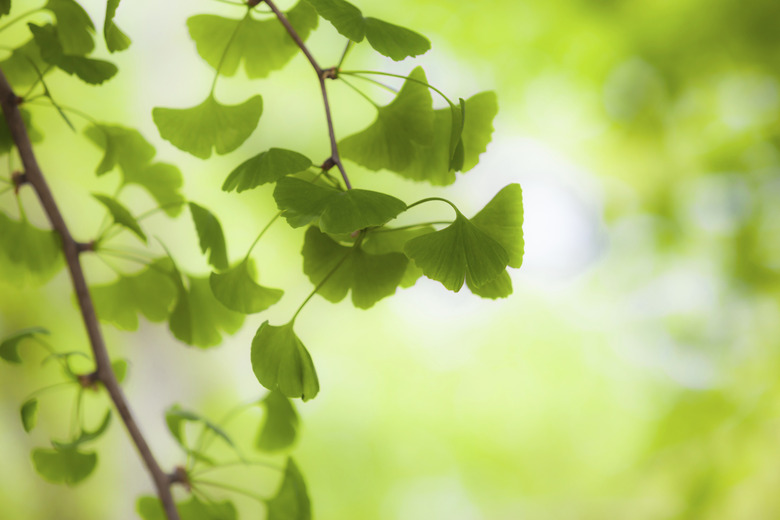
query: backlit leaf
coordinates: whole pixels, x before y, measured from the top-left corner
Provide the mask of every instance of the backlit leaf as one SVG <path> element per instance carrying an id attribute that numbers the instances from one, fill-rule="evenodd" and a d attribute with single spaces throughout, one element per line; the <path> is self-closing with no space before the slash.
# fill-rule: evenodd
<path id="1" fill-rule="evenodd" d="M 41 52 L 41 56 L 46 62 L 59 68 L 68 74 L 75 75 L 88 84 L 101 84 L 115 75 L 119 69 L 113 64 L 106 61 L 89 58 L 79 55 L 66 54 L 58 38 L 58 28 L 51 25 L 40 26 L 30 23 L 28 25 Z"/>
<path id="2" fill-rule="evenodd" d="M 230 447 L 236 448 L 233 440 L 226 434 L 224 430 L 207 419 L 194 412 L 182 409 L 178 404 L 174 404 L 166 410 L 165 415 L 166 424 L 169 430 L 181 447 L 188 451 L 190 448 L 184 435 L 183 426 L 186 422 L 193 422 L 201 424 L 206 428 L 225 441 Z"/>
<path id="3" fill-rule="evenodd" d="M 118 382 L 121 383 L 124 381 L 127 375 L 128 368 L 128 364 L 127 360 L 123 359 L 119 359 L 112 362 L 111 365 L 113 371 Z"/>
<path id="4" fill-rule="evenodd" d="M 231 502 L 226 500 L 221 502 L 202 502 L 194 494 L 187 501 L 179 502 L 176 505 L 181 520 L 237 520 L 237 513 L 235 507 Z M 139 498 L 136 503 L 136 511 L 143 520 L 168 520 L 159 498 L 151 496 L 145 496 Z"/>
<path id="5" fill-rule="evenodd" d="M 82 430 L 78 438 L 68 442 L 51 441 L 56 450 L 69 450 L 78 448 L 82 444 L 95 440 L 103 435 L 107 430 L 110 424 L 112 414 L 111 410 L 108 410 L 105 415 L 100 425 L 94 431 Z"/>
<path id="6" fill-rule="evenodd" d="M 272 498 L 267 501 L 267 520 L 311 520 L 311 508 L 305 482 L 301 473 L 292 458 L 288 458 L 283 479 L 281 484 L 276 494 Z"/>
<path id="7" fill-rule="evenodd" d="M 127 49 L 130 45 L 131 41 L 129 37 L 120 30 L 118 26 L 114 22 L 114 18 L 121 0 L 108 0 L 106 10 L 104 25 L 104 36 L 108 50 L 113 53 L 114 52 Z"/>
<path id="8" fill-rule="evenodd" d="M 255 442 L 255 447 L 260 450 L 270 452 L 283 450 L 293 445 L 296 439 L 299 425 L 299 417 L 292 402 L 279 391 L 272 391 L 259 403 L 265 410 L 265 417 Z"/>
<path id="9" fill-rule="evenodd" d="M 362 41 L 365 35 L 365 22 L 361 11 L 354 5 L 344 0 L 307 0 L 310 4 L 314 6 L 320 16 L 327 20 L 344 36 L 356 42 Z"/>
<path id="10" fill-rule="evenodd" d="M 18 349 L 19 345 L 23 340 L 32 338 L 37 334 L 49 334 L 49 330 L 39 327 L 33 327 L 21 330 L 4 339 L 0 344 L 0 358 L 10 363 L 21 364 L 22 360 L 19 354 Z"/>
<path id="11" fill-rule="evenodd" d="M 25 401 L 20 410 L 20 415 L 24 430 L 29 433 L 35 426 L 37 421 L 38 401 L 35 397 Z"/>
<path id="12" fill-rule="evenodd" d="M 26 220 L 17 221 L 0 212 L 0 276 L 5 280 L 17 285 L 23 285 L 28 282 L 41 283 L 47 281 L 63 267 L 60 236 L 55 232 L 43 230 L 30 225 Z"/>
<path id="13" fill-rule="evenodd" d="M 501 245 L 509 255 L 508 266 L 516 268 L 521 267 L 524 253 L 523 226 L 523 209 L 522 190 L 519 184 L 510 184 L 500 190 L 489 203 L 472 218 L 471 222 L 482 231 Z"/>
<path id="14" fill-rule="evenodd" d="M 493 121 L 498 112 L 498 104 L 495 92 L 486 91 L 477 94 L 466 100 L 465 117 L 462 133 L 462 139 L 464 150 L 464 159 L 462 169 L 465 172 L 473 168 L 478 162 L 480 155 L 485 152 L 494 132 Z"/>
<path id="15" fill-rule="evenodd" d="M 39 80 L 39 73 L 45 75 L 47 67 L 46 63 L 41 56 L 38 46 L 34 38 L 29 40 L 24 44 L 14 49 L 9 57 L 0 62 L 0 68 L 6 76 L 9 82 L 16 89 L 18 89 L 32 85 Z"/>
<path id="16" fill-rule="evenodd" d="M 9 152 L 15 147 L 15 143 L 11 134 L 10 129 L 7 124 L 3 113 L 0 113 L 0 155 L 3 155 Z M 24 123 L 31 141 L 33 142 L 40 141 L 40 136 L 31 124 L 31 117 L 29 112 L 22 109 L 20 112 Z"/>
<path id="17" fill-rule="evenodd" d="M 0 16 L 6 15 L 10 13 L 11 5 L 11 0 L 0 0 Z"/>
<path id="18" fill-rule="evenodd" d="M 194 224 L 198 235 L 201 250 L 205 255 L 208 250 L 209 254 L 208 260 L 211 265 L 218 269 L 227 269 L 228 263 L 225 239 L 221 225 L 218 219 L 208 210 L 190 201 L 189 205 Z"/>
<path id="19" fill-rule="evenodd" d="M 187 276 L 189 284 L 187 288 L 181 279 L 178 284 L 178 299 L 169 319 L 169 327 L 175 337 L 186 344 L 205 348 L 217 345 L 223 341 L 221 331 L 230 334 L 237 332 L 244 320 L 244 315 L 230 310 L 223 305 L 214 297 L 207 278 L 203 278 Z"/>
<path id="20" fill-rule="evenodd" d="M 283 294 L 282 290 L 264 287 L 257 284 L 252 274 L 254 270 L 250 260 L 246 259 L 233 267 L 221 273 L 211 273 L 209 281 L 214 297 L 229 309 L 246 314 L 251 314 L 263 311 L 279 301 Z"/>
<path id="21" fill-rule="evenodd" d="M 231 172 L 224 182 L 221 190 L 229 192 L 235 190 L 239 193 L 266 183 L 274 182 L 285 176 L 306 170 L 313 164 L 308 158 L 296 152 L 277 148 L 272 148 L 269 150 L 261 153 L 245 161 Z"/>
<path id="22" fill-rule="evenodd" d="M 32 460 L 36 471 L 46 480 L 52 483 L 72 486 L 78 484 L 89 476 L 95 468 L 97 463 L 97 455 L 93 453 L 83 453 L 74 448 L 70 449 L 39 449 L 32 451 Z"/>
<path id="23" fill-rule="evenodd" d="M 189 32 L 196 45 L 198 53 L 207 63 L 224 76 L 233 76 L 242 61 L 248 78 L 262 78 L 268 76 L 272 71 L 281 69 L 299 52 L 299 48 L 281 24 L 275 19 L 255 20 L 249 10 L 245 17 L 240 20 L 205 14 L 190 17 L 187 21 Z M 285 15 L 302 40 L 306 40 L 311 31 L 318 26 L 318 18 L 316 12 L 305 2 L 300 2 Z"/>
<path id="24" fill-rule="evenodd" d="M 172 217 L 178 215 L 182 210 L 184 198 L 180 191 L 183 184 L 182 175 L 177 167 L 166 163 L 153 163 L 142 169 L 124 172 L 124 184 L 136 184 L 144 188 L 156 201 L 166 214 Z"/>
<path id="25" fill-rule="evenodd" d="M 75 0 L 49 0 L 44 7 L 53 13 L 57 21 L 57 27 L 58 39 L 64 54 L 82 56 L 90 53 L 94 48 L 93 36 L 94 26 L 89 16 Z"/>
<path id="26" fill-rule="evenodd" d="M 310 354 L 293 330 L 293 322 L 280 326 L 271 326 L 267 320 L 258 329 L 252 342 L 251 355 L 252 368 L 257 379 L 264 387 L 272 391 L 278 389 L 284 396 L 292 398 L 301 398 L 306 401 L 315 397 L 319 391 L 319 384 L 316 372 Z"/>
<path id="27" fill-rule="evenodd" d="M 293 177 L 285 177 L 277 181 L 273 195 L 279 209 L 283 211 L 282 215 L 292 227 L 297 228 L 308 224 L 318 219 L 331 199 L 340 192 L 334 188 L 317 184 Z"/>
<path id="28" fill-rule="evenodd" d="M 511 279 L 507 271 L 503 271 L 494 279 L 480 286 L 475 285 L 468 274 L 466 277 L 466 285 L 472 293 L 481 297 L 491 299 L 505 298 L 512 294 L 513 289 Z"/>
<path id="29" fill-rule="evenodd" d="M 204 102 L 194 107 L 185 109 L 154 108 L 152 112 L 153 119 L 162 137 L 178 148 L 202 159 L 209 158 L 214 148 L 217 154 L 224 155 L 238 148 L 251 134 L 256 128 L 263 109 L 262 99 L 258 94 L 237 105 L 221 105 L 211 94 Z"/>
<path id="30" fill-rule="evenodd" d="M 393 230 L 390 228 L 383 228 L 368 234 L 361 246 L 366 253 L 377 255 L 390 253 L 394 252 L 399 253 L 403 253 L 405 244 L 413 238 L 436 231 L 432 226 L 428 225 L 409 229 Z M 423 274 L 422 270 L 412 262 L 408 262 L 404 273 L 399 284 L 402 288 L 412 287 Z"/>
<path id="31" fill-rule="evenodd" d="M 137 221 L 126 207 L 117 201 L 117 200 L 105 195 L 92 193 L 93 197 L 106 207 L 113 219 L 115 223 L 128 229 L 138 236 L 145 244 L 147 242 L 147 238 Z"/>

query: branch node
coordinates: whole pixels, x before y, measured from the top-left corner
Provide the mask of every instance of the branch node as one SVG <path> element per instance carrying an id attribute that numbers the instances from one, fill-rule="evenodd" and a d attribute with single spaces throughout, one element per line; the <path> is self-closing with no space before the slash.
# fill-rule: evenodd
<path id="1" fill-rule="evenodd" d="M 180 484 L 189 492 L 191 489 L 191 483 L 189 477 L 185 468 L 181 466 L 175 466 L 173 473 L 168 474 L 169 484 L 171 485 L 176 484 Z"/>
<path id="2" fill-rule="evenodd" d="M 260 4 L 264 0 L 248 0 L 246 3 L 248 7 L 252 8 Z"/>
<path id="3" fill-rule="evenodd" d="M 14 189 L 15 194 L 18 194 L 21 187 L 22 186 L 29 183 L 29 179 L 26 173 L 18 171 L 13 172 L 11 178 Z"/>
<path id="4" fill-rule="evenodd" d="M 97 370 L 91 373 L 83 374 L 79 374 L 77 377 L 79 383 L 82 388 L 86 389 L 90 389 L 95 391 L 99 390 L 100 377 Z"/>
<path id="5" fill-rule="evenodd" d="M 24 103 L 24 101 L 25 101 L 23 97 L 16 95 L 15 94 L 14 101 L 16 105 L 20 105 Z"/>
<path id="6" fill-rule="evenodd" d="M 329 157 L 327 160 L 320 165 L 320 169 L 325 170 L 323 171 L 328 171 L 336 165 L 336 162 L 333 157 Z"/>
<path id="7" fill-rule="evenodd" d="M 95 251 L 95 246 L 96 244 L 94 240 L 88 242 L 75 242 L 76 250 L 79 254 L 86 252 L 90 252 Z"/>
<path id="8" fill-rule="evenodd" d="M 330 68 L 321 70 L 320 74 L 323 79 L 337 79 L 339 70 L 337 67 L 332 67 Z"/>

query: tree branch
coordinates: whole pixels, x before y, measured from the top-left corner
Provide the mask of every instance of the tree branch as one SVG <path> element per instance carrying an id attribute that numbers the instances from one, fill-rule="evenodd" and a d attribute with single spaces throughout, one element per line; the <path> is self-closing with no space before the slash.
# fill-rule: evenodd
<path id="1" fill-rule="evenodd" d="M 132 414 L 125 396 L 112 369 L 109 357 L 78 255 L 84 250 L 73 238 L 38 164 L 31 145 L 27 131 L 18 108 L 21 99 L 16 96 L 1 69 L 0 71 L 0 104 L 13 140 L 18 150 L 24 169 L 25 181 L 32 186 L 53 228 L 62 239 L 62 247 L 90 344 L 96 366 L 96 376 L 106 389 L 153 480 L 164 509 L 169 520 L 180 520 L 170 489 L 172 479 L 161 469 Z"/>

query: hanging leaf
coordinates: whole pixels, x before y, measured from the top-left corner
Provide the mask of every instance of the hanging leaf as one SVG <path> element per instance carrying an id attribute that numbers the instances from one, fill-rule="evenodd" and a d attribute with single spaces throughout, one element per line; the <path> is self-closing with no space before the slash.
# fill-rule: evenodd
<path id="1" fill-rule="evenodd" d="M 108 50 L 112 53 L 117 51 L 121 51 L 126 49 L 130 46 L 131 42 L 130 38 L 114 23 L 114 19 L 116 12 L 121 0 L 108 0 L 106 10 L 104 25 L 104 36 Z"/>
<path id="2" fill-rule="evenodd" d="M 299 417 L 292 402 L 279 391 L 272 391 L 259 403 L 265 410 L 265 418 L 256 438 L 255 447 L 262 451 L 271 452 L 283 450 L 293 445 L 296 439 L 299 426 Z"/>
<path id="3" fill-rule="evenodd" d="M 277 148 L 273 148 L 261 153 L 245 161 L 231 172 L 222 186 L 222 190 L 228 192 L 235 190 L 239 193 L 266 183 L 275 182 L 285 176 L 303 171 L 310 167 L 312 163 L 308 158 L 296 152 Z"/>
<path id="4" fill-rule="evenodd" d="M 522 190 L 520 184 L 510 184 L 500 190 L 487 205 L 470 220 L 474 225 L 502 246 L 509 255 L 509 266 L 515 268 L 521 267 L 523 259 L 524 250 L 523 229 L 523 211 Z"/>
<path id="5" fill-rule="evenodd" d="M 83 453 L 74 448 L 70 449 L 39 449 L 32 451 L 32 459 L 35 470 L 46 480 L 52 483 L 73 486 L 87 478 L 93 471 L 97 464 L 97 455 L 93 453 Z"/>
<path id="6" fill-rule="evenodd" d="M 205 503 L 200 501 L 194 494 L 187 501 L 179 502 L 176 505 L 181 520 L 237 520 L 237 513 L 234 505 L 230 501 L 214 502 Z M 168 518 L 164 511 L 162 504 L 157 497 L 149 496 L 139 497 L 136 503 L 136 511 L 143 520 L 167 520 Z"/>
<path id="7" fill-rule="evenodd" d="M 38 400 L 35 398 L 31 398 L 24 402 L 20 410 L 21 419 L 25 432 L 29 433 L 35 426 L 37 422 Z"/>
<path id="8" fill-rule="evenodd" d="M 0 358 L 10 363 L 21 364 L 22 360 L 19 354 L 18 349 L 19 345 L 23 340 L 33 338 L 35 335 L 40 334 L 49 335 L 49 331 L 41 327 L 33 327 L 21 330 L 4 339 L 0 344 Z"/>
<path id="9" fill-rule="evenodd" d="M 193 220 L 199 239 L 201 251 L 205 254 L 209 251 L 208 262 L 217 269 L 227 269 L 228 263 L 225 239 L 221 225 L 218 219 L 208 210 L 190 201 L 189 206 Z"/>
<path id="10" fill-rule="evenodd" d="M 95 440 L 103 435 L 107 430 L 110 424 L 112 415 L 111 410 L 108 410 L 105 415 L 103 420 L 99 426 L 94 431 L 82 430 L 79 437 L 69 442 L 52 441 L 54 448 L 60 450 L 69 450 L 78 448 L 82 444 Z"/>
<path id="11" fill-rule="evenodd" d="M 180 277 L 177 284 L 178 288 L 178 296 L 176 304 L 169 318 L 169 328 L 176 338 L 187 344 L 204 348 L 219 345 L 222 341 L 221 331 L 231 335 L 239 330 L 244 320 L 244 315 L 230 310 L 220 303 L 214 296 L 209 285 L 209 279 L 196 277 L 186 276 L 190 286 L 186 287 Z"/>
<path id="12" fill-rule="evenodd" d="M 39 80 L 39 74 L 47 74 L 47 65 L 41 56 L 38 46 L 34 38 L 29 40 L 24 44 L 13 50 L 10 56 L 0 62 L 0 70 L 2 70 L 9 82 L 14 88 L 19 89 L 33 85 Z"/>
<path id="13" fill-rule="evenodd" d="M 68 74 L 75 75 L 88 84 L 101 84 L 115 75 L 118 71 L 117 67 L 109 62 L 85 57 L 81 55 L 66 54 L 58 38 L 58 29 L 52 25 L 38 26 L 29 22 L 29 27 L 39 48 L 44 61 L 59 68 Z"/>
<path id="14" fill-rule="evenodd" d="M 152 112 L 153 118 L 162 138 L 169 141 L 178 148 L 202 159 L 210 158 L 213 148 L 220 156 L 236 150 L 251 134 L 256 128 L 263 109 L 262 99 L 258 94 L 238 105 L 223 105 L 216 101 L 212 93 L 202 104 L 187 109 L 154 108 Z"/>
<path id="15" fill-rule="evenodd" d="M 495 92 L 491 91 L 486 91 L 474 95 L 465 102 L 465 111 L 466 115 L 462 131 L 462 139 L 464 151 L 463 165 L 461 171 L 466 172 L 473 168 L 478 162 L 480 155 L 485 152 L 491 140 L 494 129 L 493 121 L 498 112 L 498 104 Z"/>
<path id="16" fill-rule="evenodd" d="M 147 243 L 147 238 L 137 221 L 126 207 L 117 201 L 117 200 L 105 195 L 92 193 L 93 197 L 106 207 L 113 219 L 114 223 L 126 228 L 133 232 L 137 236 L 145 243 Z"/>
<path id="17" fill-rule="evenodd" d="M 57 35 L 63 54 L 83 56 L 89 54 L 94 48 L 93 34 L 95 28 L 89 16 L 75 0 L 49 0 L 43 8 L 52 12 L 57 20 Z"/>
<path id="18" fill-rule="evenodd" d="M 185 422 L 193 422 L 201 424 L 216 435 L 221 438 L 232 448 L 236 449 L 235 443 L 226 433 L 223 429 L 218 426 L 207 419 L 193 412 L 181 408 L 177 403 L 166 409 L 165 416 L 166 423 L 169 430 L 176 440 L 179 445 L 187 451 L 191 451 L 189 446 L 185 438 L 182 428 Z"/>
<path id="19" fill-rule="evenodd" d="M 357 308 L 367 309 L 383 298 L 394 294 L 407 268 L 408 260 L 403 254 L 395 252 L 376 255 L 367 253 L 360 247 L 346 247 L 339 244 L 315 227 L 310 227 L 306 233 L 302 253 L 304 260 L 303 270 L 313 285 L 318 286 L 328 276 L 328 280 L 318 289 L 318 294 L 332 302 L 339 302 L 346 296 L 348 291 L 352 290 L 352 302 Z"/>
<path id="20" fill-rule="evenodd" d="M 311 508 L 305 482 L 301 473 L 292 458 L 288 458 L 285 470 L 284 478 L 276 495 L 267 501 L 267 520 L 311 520 Z"/>
<path id="21" fill-rule="evenodd" d="M 246 314 L 251 314 L 263 311 L 279 301 L 283 294 L 282 290 L 264 287 L 257 284 L 254 279 L 254 267 L 250 259 L 244 259 L 241 263 L 221 273 L 211 273 L 209 280 L 210 286 L 216 299 L 229 309 Z"/>
<path id="22" fill-rule="evenodd" d="M 254 20 L 249 10 L 243 19 L 238 20 L 205 14 L 190 17 L 187 21 L 189 32 L 196 45 L 199 55 L 212 67 L 224 76 L 234 76 L 242 62 L 248 78 L 265 78 L 273 71 L 283 68 L 300 50 L 281 24 L 276 19 Z M 300 2 L 285 15 L 302 40 L 306 40 L 311 32 L 318 24 L 317 13 L 305 2 Z"/>
<path id="23" fill-rule="evenodd" d="M 10 218 L 0 211 L 0 274 L 2 278 L 14 284 L 22 286 L 28 283 L 43 283 L 47 281 L 63 267 L 61 239 L 56 232 L 42 230 L 31 225 L 25 220 L 17 221 Z"/>
<path id="24" fill-rule="evenodd" d="M 513 290 L 511 279 L 507 271 L 503 271 L 494 279 L 480 286 L 476 286 L 467 273 L 466 284 L 470 291 L 474 294 L 481 297 L 491 299 L 505 298 L 512 294 Z"/>
<path id="25" fill-rule="evenodd" d="M 432 226 L 428 225 L 416 228 L 396 230 L 389 228 L 384 228 L 368 234 L 361 245 L 362 249 L 370 254 L 377 255 L 392 253 L 404 253 L 404 244 L 413 238 L 434 232 L 435 230 Z M 407 288 L 413 286 L 416 282 L 423 274 L 422 270 L 412 262 L 407 262 L 407 267 L 399 283 L 400 287 Z"/>
<path id="26" fill-rule="evenodd" d="M 278 389 L 284 396 L 292 398 L 300 398 L 304 401 L 314 398 L 320 390 L 317 375 L 310 354 L 293 330 L 293 322 L 280 326 L 271 326 L 267 320 L 258 329 L 252 342 L 251 355 L 252 368 L 258 381 L 266 388 L 272 391 Z"/>

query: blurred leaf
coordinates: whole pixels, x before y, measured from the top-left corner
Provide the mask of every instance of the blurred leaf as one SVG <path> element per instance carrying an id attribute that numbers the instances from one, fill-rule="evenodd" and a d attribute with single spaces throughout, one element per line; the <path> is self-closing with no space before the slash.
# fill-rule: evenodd
<path id="1" fill-rule="evenodd" d="M 466 284 L 470 291 L 474 294 L 481 297 L 491 299 L 505 298 L 512 294 L 513 290 L 511 279 L 507 271 L 503 271 L 494 279 L 480 286 L 475 285 L 468 273 L 466 276 Z"/>
<path id="2" fill-rule="evenodd" d="M 250 259 L 244 259 L 241 263 L 221 273 L 211 273 L 209 281 L 214 297 L 229 309 L 246 314 L 251 314 L 263 311 L 279 301 L 283 294 L 282 290 L 264 287 L 255 283 L 253 275 L 254 269 Z"/>
<path id="3" fill-rule="evenodd" d="M 119 360 L 114 360 L 111 364 L 112 369 L 115 374 L 116 378 L 119 383 L 123 383 L 127 375 L 128 367 L 128 361 L 124 359 L 117 359 Z"/>
<path id="4" fill-rule="evenodd" d="M 105 195 L 92 193 L 93 197 L 106 207 L 113 219 L 115 223 L 128 229 L 138 236 L 144 243 L 147 243 L 147 238 L 135 217 L 133 217 L 129 210 L 115 199 Z"/>
<path id="5" fill-rule="evenodd" d="M 263 110 L 262 98 L 257 94 L 239 105 L 223 105 L 217 102 L 212 93 L 202 104 L 187 109 L 154 108 L 152 112 L 153 118 L 162 138 L 169 141 L 178 148 L 202 159 L 210 158 L 213 148 L 220 156 L 236 150 L 253 132 L 257 126 Z"/>
<path id="6" fill-rule="evenodd" d="M 9 152 L 15 147 L 15 144 L 9 128 L 6 122 L 4 114 L 0 111 L 0 156 Z M 25 110 L 19 110 L 26 129 L 32 142 L 40 141 L 40 136 L 32 126 L 30 113 Z M 35 137 L 38 139 L 33 139 Z"/>
<path id="7" fill-rule="evenodd" d="M 184 198 L 180 191 L 183 183 L 181 173 L 177 167 L 166 163 L 154 163 L 140 170 L 124 171 L 124 184 L 136 184 L 143 187 L 157 202 L 166 214 L 172 217 L 178 215 L 182 210 Z"/>
<path id="8" fill-rule="evenodd" d="M 112 413 L 109 409 L 105 415 L 103 420 L 99 426 L 94 431 L 82 430 L 78 438 L 70 442 L 66 442 L 52 441 L 54 448 L 58 450 L 72 450 L 77 448 L 83 444 L 95 440 L 104 434 L 110 425 Z"/>
<path id="9" fill-rule="evenodd" d="M 11 219 L 0 211 L 0 275 L 6 280 L 14 284 L 23 285 L 27 282 L 42 283 L 47 281 L 63 267 L 60 236 L 55 232 L 42 230 L 31 225 L 25 220 L 17 221 Z"/>
<path id="10" fill-rule="evenodd" d="M 0 358 L 1 358 L 10 363 L 20 364 L 22 361 L 18 351 L 18 347 L 21 341 L 34 337 L 37 334 L 42 334 L 49 335 L 49 331 L 47 329 L 40 327 L 30 327 L 32 328 L 23 329 L 5 338 L 0 344 Z"/>
<path id="11" fill-rule="evenodd" d="M 278 389 L 284 396 L 292 398 L 300 398 L 305 401 L 314 398 L 319 391 L 319 384 L 316 372 L 310 354 L 297 336 L 293 330 L 293 322 L 280 326 L 271 326 L 267 320 L 258 329 L 252 342 L 251 355 L 252 368 L 258 381 L 266 388 L 272 391 Z"/>
<path id="12" fill-rule="evenodd" d="M 220 270 L 228 268 L 228 262 L 225 239 L 221 225 L 218 219 L 208 210 L 190 201 L 189 205 L 194 224 L 199 238 L 200 247 L 203 254 L 209 251 L 209 255 L 208 260 L 211 265 Z"/>
<path id="13" fill-rule="evenodd" d="M 22 45 L 13 50 L 10 56 L 4 60 L 0 62 L 0 70 L 2 70 L 9 82 L 15 89 L 19 89 L 30 86 L 37 82 L 39 78 L 39 73 L 45 75 L 47 72 L 47 65 L 41 56 L 38 46 L 33 38 Z"/>
<path id="14" fill-rule="evenodd" d="M 305 482 L 301 473 L 292 458 L 288 458 L 285 470 L 284 478 L 276 495 L 267 501 L 267 520 L 311 520 L 311 508 Z"/>
<path id="15" fill-rule="evenodd" d="M 187 21 L 189 32 L 196 45 L 199 55 L 212 67 L 224 76 L 234 76 L 242 61 L 248 78 L 264 78 L 273 71 L 283 68 L 299 51 L 297 44 L 292 40 L 286 30 L 275 18 L 259 21 L 252 18 L 251 10 L 240 20 L 205 14 L 192 16 Z M 299 2 L 285 15 L 302 40 L 306 40 L 311 32 L 318 24 L 317 13 L 305 2 Z"/>
<path id="16" fill-rule="evenodd" d="M 98 317 L 103 321 L 107 321 L 124 330 L 138 330 L 138 313 L 143 314 L 149 321 L 159 322 L 167 319 L 177 295 L 177 289 L 170 276 L 172 265 L 167 258 L 156 260 L 139 272 L 131 275 L 123 275 L 110 284 L 89 287 Z"/>
<path id="17" fill-rule="evenodd" d="M 509 256 L 501 245 L 477 227 L 456 210 L 456 220 L 450 225 L 442 230 L 415 238 L 406 243 L 405 252 L 422 270 L 427 277 L 439 281 L 448 289 L 456 292 L 460 290 L 467 274 L 478 288 L 499 276 L 509 262 Z"/>
<path id="18" fill-rule="evenodd" d="M 201 424 L 207 429 L 211 431 L 226 442 L 231 447 L 236 449 L 234 442 L 221 428 L 207 419 L 193 412 L 181 408 L 178 404 L 174 404 L 165 411 L 165 419 L 169 430 L 180 446 L 189 452 L 190 450 L 181 427 L 186 422 L 193 422 Z"/>
<path id="19" fill-rule="evenodd" d="M 239 192 L 254 188 L 260 185 L 276 181 L 284 176 L 303 171 L 310 167 L 312 163 L 308 158 L 294 151 L 276 148 L 272 148 L 245 161 L 233 170 L 226 179 L 221 190 L 228 192 L 235 190 Z"/>
<path id="20" fill-rule="evenodd" d="M 20 410 L 20 414 L 24 430 L 28 433 L 34 428 L 37 422 L 38 401 L 37 398 L 31 398 L 24 402 Z"/>
<path id="21" fill-rule="evenodd" d="M 142 169 L 148 165 L 155 155 L 156 150 L 137 130 L 116 125 L 95 124 L 88 127 L 84 134 L 105 152 L 103 158 L 95 171 L 98 176 L 105 174 L 118 166 L 124 171 L 131 171 Z"/>
<path id="22" fill-rule="evenodd" d="M 182 502 L 177 502 L 176 507 L 180 516 L 180 520 L 237 520 L 237 513 L 234 505 L 229 501 L 203 503 L 194 494 L 188 501 Z M 136 503 L 136 510 L 143 520 L 168 520 L 159 498 L 151 496 L 145 496 L 139 498 Z"/>
<path id="23" fill-rule="evenodd" d="M 11 5 L 11 0 L 0 0 L 0 16 L 6 15 L 10 13 Z"/>
<path id="24" fill-rule="evenodd" d="M 81 56 L 89 54 L 94 48 L 94 43 L 92 35 L 94 31 L 94 26 L 89 16 L 75 0 L 49 0 L 44 8 L 50 10 L 56 18 L 57 22 L 56 26 L 60 45 L 64 54 Z"/>
<path id="25" fill-rule="evenodd" d="M 396 97 L 391 103 L 378 109 L 377 119 L 368 127 L 360 132 L 344 138 L 339 144 L 342 156 L 372 170 L 386 169 L 399 172 L 409 167 L 415 152 L 415 144 L 427 146 L 433 144 L 434 132 L 434 114 L 430 92 L 426 86 L 413 80 L 427 82 L 423 68 L 417 67 L 408 75 L 412 80 L 406 80 Z"/>
<path id="26" fill-rule="evenodd" d="M 299 418 L 292 402 L 279 391 L 272 391 L 259 403 L 265 410 L 265 416 L 263 424 L 258 433 L 254 446 L 259 450 L 270 452 L 283 450 L 293 445 L 296 439 L 299 426 Z"/>
<path id="27" fill-rule="evenodd" d="M 75 75 L 88 84 L 101 84 L 115 75 L 119 71 L 115 65 L 106 61 L 89 58 L 79 55 L 66 54 L 58 39 L 58 29 L 51 25 L 39 26 L 29 23 L 30 29 L 39 48 L 44 61 L 59 68 L 68 74 Z"/>
<path id="28" fill-rule="evenodd" d="M 209 281 L 205 278 L 187 276 L 189 285 L 188 289 L 180 279 L 178 283 L 178 299 L 169 320 L 169 328 L 176 338 L 187 344 L 204 348 L 219 345 L 222 340 L 221 330 L 231 335 L 239 330 L 244 320 L 244 315 L 230 310 L 218 301 L 214 296 L 209 285 Z"/>
<path id="29" fill-rule="evenodd" d="M 75 449 L 43 449 L 39 448 L 32 451 L 32 460 L 36 471 L 46 480 L 52 483 L 72 486 L 78 484 L 89 476 L 95 468 L 97 463 L 97 455 L 93 453 L 83 453 Z"/>
<path id="30" fill-rule="evenodd" d="M 131 42 L 130 38 L 114 23 L 114 18 L 121 0 L 108 0 L 106 10 L 104 25 L 104 36 L 108 50 L 112 53 L 117 51 L 121 51 L 126 49 L 130 46 Z"/>
<path id="31" fill-rule="evenodd" d="M 474 225 L 502 246 L 509 256 L 508 266 L 515 268 L 521 267 L 523 259 L 524 250 L 523 229 L 523 209 L 522 190 L 520 184 L 510 184 L 501 189 L 486 206 L 475 215 L 471 220 Z"/>
<path id="32" fill-rule="evenodd" d="M 346 247 L 339 244 L 315 227 L 310 227 L 306 232 L 302 254 L 304 258 L 303 270 L 313 285 L 318 286 L 328 276 L 328 280 L 317 290 L 321 296 L 334 303 L 342 300 L 350 289 L 352 292 L 352 302 L 357 308 L 367 309 L 383 298 L 394 294 L 407 268 L 408 261 L 404 254 L 395 252 L 376 255 L 367 253 L 360 247 Z M 335 272 L 330 273 L 341 264 Z"/>

